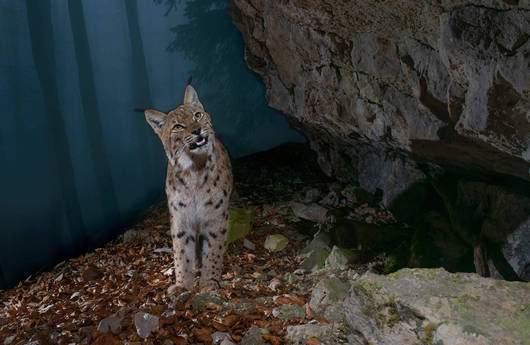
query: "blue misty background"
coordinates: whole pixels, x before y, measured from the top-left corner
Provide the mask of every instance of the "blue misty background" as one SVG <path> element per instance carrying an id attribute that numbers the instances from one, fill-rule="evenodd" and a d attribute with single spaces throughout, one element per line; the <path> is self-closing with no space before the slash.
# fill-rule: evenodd
<path id="1" fill-rule="evenodd" d="M 228 5 L 226 0 L 85 0 L 56 1 L 46 0 L 0 0 L 0 166 L 0 285 L 11 285 L 31 273 L 42 271 L 61 260 L 103 243 L 114 236 L 132 222 L 150 205 L 163 199 L 166 161 L 161 145 L 141 114 L 133 112 L 133 108 L 150 107 L 166 111 L 181 103 L 186 82 L 190 75 L 203 103 L 213 119 L 218 136 L 222 138 L 233 158 L 270 148 L 287 141 L 304 141 L 303 137 L 293 130 L 282 115 L 266 106 L 262 82 L 246 66 L 243 59 L 243 43 L 228 14 Z"/>

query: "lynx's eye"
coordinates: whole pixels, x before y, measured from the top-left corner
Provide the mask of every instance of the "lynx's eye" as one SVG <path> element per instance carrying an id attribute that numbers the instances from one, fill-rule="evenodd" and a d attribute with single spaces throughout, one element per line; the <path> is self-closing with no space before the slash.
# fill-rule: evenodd
<path id="1" fill-rule="evenodd" d="M 172 129 L 174 131 L 179 131 L 185 128 L 183 125 L 177 123 L 177 124 L 174 125 Z"/>
<path id="2" fill-rule="evenodd" d="M 203 113 L 201 112 L 197 112 L 194 114 L 194 118 L 196 119 L 200 119 L 203 115 Z"/>

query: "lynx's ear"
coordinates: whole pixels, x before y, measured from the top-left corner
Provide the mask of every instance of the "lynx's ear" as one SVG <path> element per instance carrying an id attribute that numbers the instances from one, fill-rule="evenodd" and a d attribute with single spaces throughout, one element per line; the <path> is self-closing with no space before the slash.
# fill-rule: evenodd
<path id="1" fill-rule="evenodd" d="M 194 88 L 190 85 L 188 85 L 185 92 L 183 104 L 201 108 L 203 110 L 204 110 L 203 106 L 199 100 L 198 95 Z"/>
<path id="2" fill-rule="evenodd" d="M 166 114 L 158 111 L 156 110 L 148 109 L 144 111 L 145 116 L 148 123 L 159 137 L 162 137 L 162 133 L 166 122 L 167 116 Z"/>

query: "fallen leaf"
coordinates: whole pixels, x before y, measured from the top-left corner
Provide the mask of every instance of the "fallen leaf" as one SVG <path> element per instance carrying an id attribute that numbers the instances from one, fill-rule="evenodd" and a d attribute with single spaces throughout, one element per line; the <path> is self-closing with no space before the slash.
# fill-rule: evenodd
<path id="1" fill-rule="evenodd" d="M 280 337 L 268 334 L 262 334 L 263 339 L 265 339 L 265 340 L 273 345 L 280 345 L 285 343 L 281 337 L 280 339 Z"/>
<path id="2" fill-rule="evenodd" d="M 240 320 L 241 320 L 241 317 L 237 315 L 230 315 L 223 317 L 221 323 L 228 327 L 232 327 L 235 324 Z"/>
<path id="3" fill-rule="evenodd" d="M 207 328 L 194 328 L 192 331 L 193 335 L 199 340 L 202 342 L 209 343 L 213 342 L 212 341 L 211 334 L 213 333 L 211 329 Z"/>
<path id="4" fill-rule="evenodd" d="M 305 309 L 306 319 L 310 320 L 314 318 L 314 313 L 308 303 L 305 304 Z"/>
<path id="5" fill-rule="evenodd" d="M 223 307 L 217 304 L 212 302 L 209 302 L 205 304 L 206 309 L 214 311 L 217 313 L 221 311 Z"/>
<path id="6" fill-rule="evenodd" d="M 91 344 L 94 345 L 116 345 L 121 344 L 121 342 L 115 338 L 112 334 L 108 333 L 106 333 L 97 337 L 95 341 Z"/>
<path id="7" fill-rule="evenodd" d="M 311 337 L 311 338 L 306 339 L 306 344 L 309 345 L 318 345 L 320 344 L 320 340 L 319 339 L 315 337 Z"/>
<path id="8" fill-rule="evenodd" d="M 299 296 L 287 296 L 283 295 L 285 296 L 279 296 L 275 301 L 277 305 L 292 304 L 296 304 L 300 306 L 304 306 L 305 302 L 305 299 Z"/>

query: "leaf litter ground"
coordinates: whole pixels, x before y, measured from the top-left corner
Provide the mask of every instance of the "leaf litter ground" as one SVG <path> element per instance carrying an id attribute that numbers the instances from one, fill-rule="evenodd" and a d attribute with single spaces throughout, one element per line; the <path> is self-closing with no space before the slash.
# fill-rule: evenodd
<path id="1" fill-rule="evenodd" d="M 167 207 L 163 204 L 157 206 L 128 233 L 135 235 L 117 239 L 94 251 L 61 263 L 50 271 L 28 279 L 10 290 L 0 291 L 0 338 L 4 345 L 17 344 L 92 344 L 105 345 L 130 343 L 177 344 L 211 344 L 214 332 L 227 332 L 234 342 L 239 342 L 252 325 L 261 328 L 263 339 L 273 345 L 289 342 L 284 338 L 287 326 L 316 322 L 327 323 L 325 319 L 312 320 L 313 315 L 308 305 L 308 295 L 294 293 L 293 287 L 281 279 L 285 272 L 293 272 L 302 261 L 294 254 L 307 242 L 297 232 L 287 218 L 270 210 L 263 211 L 263 204 L 274 199 L 288 199 L 295 189 L 307 183 L 326 183 L 314 160 L 306 160 L 312 153 L 300 154 L 297 148 L 287 148 L 286 164 L 304 173 L 299 174 L 270 163 L 268 155 L 247 158 L 235 164 L 236 182 L 236 207 L 256 207 L 253 230 L 246 238 L 255 248 L 240 239 L 230 245 L 224 258 L 223 275 L 216 290 L 221 299 L 200 304 L 194 303 L 204 292 L 195 291 L 189 299 L 180 301 L 165 292 L 173 282 L 172 265 L 172 254 L 163 248 L 171 247 Z M 158 328 L 146 339 L 140 338 L 134 323 L 135 315 L 141 311 L 159 317 Z M 284 304 L 295 304 L 305 308 L 305 318 L 294 318 L 284 321 L 273 315 L 273 309 Z M 270 252 L 263 247 L 266 236 L 280 233 L 289 239 L 288 247 L 278 252 Z M 113 331 L 102 332 L 97 329 L 101 321 L 114 315 L 118 321 Z M 319 339 L 311 338 L 308 343 L 317 344 Z"/>

